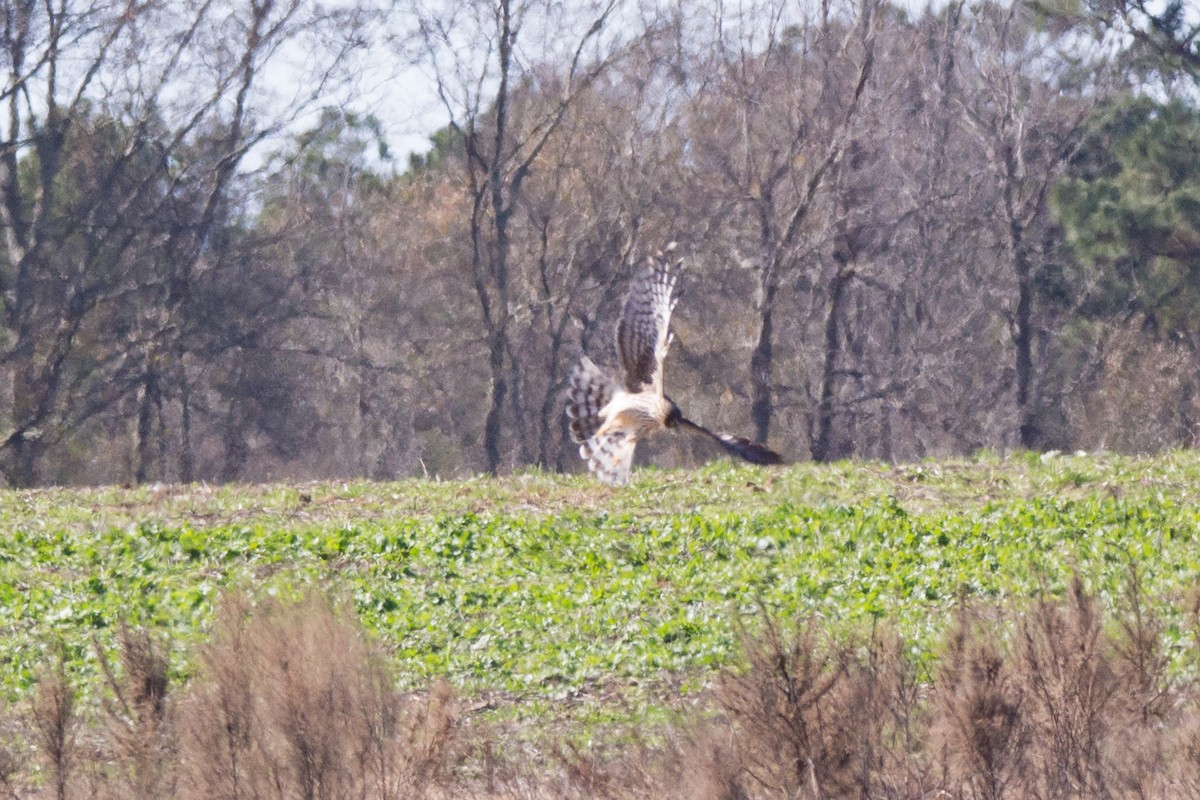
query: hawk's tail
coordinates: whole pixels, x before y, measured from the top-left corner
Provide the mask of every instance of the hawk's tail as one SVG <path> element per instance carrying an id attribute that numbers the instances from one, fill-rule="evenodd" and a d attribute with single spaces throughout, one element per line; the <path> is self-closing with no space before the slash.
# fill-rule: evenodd
<path id="1" fill-rule="evenodd" d="M 615 382 L 586 356 L 582 356 L 571 372 L 567 394 L 566 412 L 569 419 L 569 427 L 572 439 L 579 444 L 583 444 L 596 433 L 604 421 L 599 412 L 609 403 L 618 387 Z"/>

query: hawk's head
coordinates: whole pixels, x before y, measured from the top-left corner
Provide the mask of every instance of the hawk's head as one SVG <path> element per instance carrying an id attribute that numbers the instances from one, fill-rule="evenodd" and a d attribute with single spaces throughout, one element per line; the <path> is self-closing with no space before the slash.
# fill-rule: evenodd
<path id="1" fill-rule="evenodd" d="M 666 417 L 663 422 L 664 426 L 669 429 L 676 427 L 683 419 L 683 415 L 679 406 L 668 396 L 664 398 L 670 406 Z"/>

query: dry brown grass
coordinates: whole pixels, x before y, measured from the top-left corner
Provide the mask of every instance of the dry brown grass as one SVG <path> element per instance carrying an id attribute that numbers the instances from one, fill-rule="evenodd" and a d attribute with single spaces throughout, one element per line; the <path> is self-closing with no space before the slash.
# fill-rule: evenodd
<path id="1" fill-rule="evenodd" d="M 16 798 L 206 798 L 379 798 L 443 797 L 455 742 L 456 699 L 444 681 L 419 694 L 398 693 L 386 660 L 350 618 L 316 595 L 293 605 L 271 601 L 253 605 L 242 595 L 225 599 L 212 639 L 198 652 L 199 676 L 185 687 L 170 689 L 165 646 L 142 632 L 122 631 L 119 664 L 102 663 L 106 681 L 105 697 L 84 734 L 80 730 L 82 717 L 61 662 L 41 678 L 27 714 L 11 713 L 5 723 L 22 727 L 33 745 L 25 754 L 6 747 L 0 751 L 0 788 Z"/>
<path id="2" fill-rule="evenodd" d="M 1004 627 L 1014 632 L 1012 644 L 1000 647 L 995 640 L 996 620 L 981 621 L 977 615 L 964 615 L 950 643 L 933 700 L 936 708 L 932 739 L 944 754 L 946 789 L 953 798 L 1164 798 L 1190 796 L 1180 790 L 1200 778 L 1200 764 L 1188 751 L 1180 734 L 1194 727 L 1198 707 L 1195 681 L 1170 680 L 1158 622 L 1144 617 L 1136 584 L 1129 595 L 1130 608 L 1112 624 L 1107 625 L 1098 603 L 1076 582 L 1065 600 L 1039 602 Z"/>
<path id="3" fill-rule="evenodd" d="M 30 720 L 30 738 L 45 775 L 49 795 L 57 800 L 65 800 L 77 759 L 78 749 L 76 745 L 79 723 L 75 693 L 67 678 L 64 658 L 61 656 L 43 673 L 32 697 Z"/>
<path id="4" fill-rule="evenodd" d="M 536 753 L 505 740 L 504 726 L 474 720 L 443 681 L 418 694 L 397 692 L 389 662 L 346 611 L 315 595 L 294 604 L 227 596 L 212 637 L 196 654 L 197 676 L 186 686 L 170 685 L 166 644 L 138 631 L 124 630 L 118 662 L 105 665 L 106 697 L 97 708 L 81 709 L 60 660 L 48 666 L 27 708 L 9 709 L 0 726 L 0 798 L 177 798 L 390 800 L 394 798 L 694 798 L 701 800 L 884 798 L 971 800 L 1200 797 L 1200 686 L 1168 673 L 1160 621 L 1146 615 L 1135 575 L 1119 612 L 1108 618 L 1077 583 L 1065 599 L 1039 601 L 1021 609 L 963 608 L 929 677 L 919 678 L 900 641 L 883 627 L 856 638 L 836 638 L 811 619 L 789 627 L 769 618 L 744 638 L 744 667 L 721 675 L 704 710 L 647 745 L 635 733 L 623 745 L 588 748 L 544 741 Z"/>
<path id="5" fill-rule="evenodd" d="M 273 603 L 252 610 L 243 597 L 225 603 L 213 640 L 201 653 L 202 675 L 189 688 L 180 711 L 179 798 L 334 798 L 339 797 L 406 798 L 423 796 L 442 783 L 455 721 L 454 697 L 447 684 L 438 683 L 421 696 L 397 693 L 385 660 L 360 631 L 323 600 L 312 596 L 297 605 Z"/>

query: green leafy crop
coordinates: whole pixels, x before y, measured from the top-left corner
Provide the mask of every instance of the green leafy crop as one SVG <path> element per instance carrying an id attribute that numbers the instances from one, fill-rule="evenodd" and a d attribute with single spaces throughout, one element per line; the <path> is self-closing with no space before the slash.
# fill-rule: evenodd
<path id="1" fill-rule="evenodd" d="M 644 471 L 627 490 L 614 491 L 583 478 L 530 475 L 452 483 L 318 484 L 295 487 L 160 487 L 155 489 L 10 492 L 0 494 L 0 685 L 11 699 L 28 693 L 41 665 L 61 646 L 85 686 L 96 686 L 96 648 L 113 648 L 120 623 L 147 627 L 172 640 L 177 678 L 187 678 L 189 645 L 204 639 L 223 589 L 285 595 L 315 585 L 352 605 L 364 623 L 391 651 L 404 679 L 416 685 L 443 674 L 468 692 L 495 692 L 539 704 L 615 692 L 652 699 L 662 686 L 698 685 L 735 660 L 738 626 L 753 625 L 763 609 L 779 616 L 815 615 L 849 631 L 885 618 L 911 641 L 918 658 L 930 651 L 962 599 L 1003 600 L 1059 591 L 1078 573 L 1092 591 L 1115 604 L 1132 570 L 1167 612 L 1200 577 L 1200 455 L 1176 454 L 1153 459 L 1027 455 L 891 467 L 869 464 L 802 465 L 774 471 L 720 464 L 692 473 Z M 1167 631 L 1178 654 L 1187 646 L 1178 625 Z"/>

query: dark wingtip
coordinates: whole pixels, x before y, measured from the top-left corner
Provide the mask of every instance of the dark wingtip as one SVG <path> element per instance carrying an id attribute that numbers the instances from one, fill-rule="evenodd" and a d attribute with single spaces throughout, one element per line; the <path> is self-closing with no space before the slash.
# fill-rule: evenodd
<path id="1" fill-rule="evenodd" d="M 720 434 L 719 438 L 727 450 L 748 462 L 761 465 L 778 465 L 783 463 L 783 459 L 780 454 L 761 444 L 750 440 L 744 437 L 733 436 L 728 434 Z"/>
<path id="2" fill-rule="evenodd" d="M 781 455 L 762 444 L 752 441 L 747 438 L 724 433 L 715 433 L 680 414 L 677 421 L 677 425 L 697 431 L 710 437 L 728 452 L 750 463 L 762 465 L 777 465 L 786 463 Z"/>

